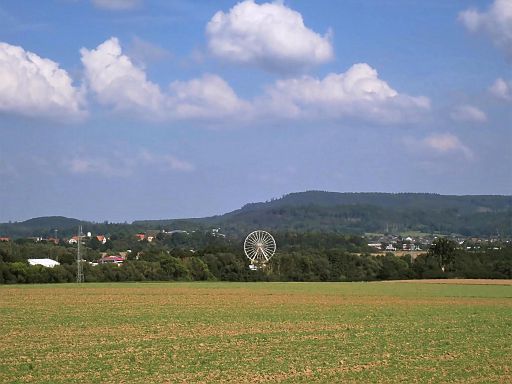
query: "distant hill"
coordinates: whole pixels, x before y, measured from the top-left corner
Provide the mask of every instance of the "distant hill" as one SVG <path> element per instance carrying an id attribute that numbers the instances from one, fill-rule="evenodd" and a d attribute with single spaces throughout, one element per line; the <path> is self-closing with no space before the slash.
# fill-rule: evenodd
<path id="1" fill-rule="evenodd" d="M 0 224 L 0 234 L 6 236 L 20 237 L 33 236 L 53 236 L 55 228 L 60 232 L 73 228 L 76 234 L 77 227 L 83 222 L 77 219 L 60 216 L 50 216 L 48 217 L 43 217 L 33 218 L 22 222 L 6 223 Z"/>
<path id="2" fill-rule="evenodd" d="M 60 216 L 50 216 L 44 217 L 33 218 L 20 223 L 16 223 L 15 225 L 26 228 L 34 229 L 43 228 L 59 228 L 76 227 L 82 222 L 77 219 Z"/>
<path id="3" fill-rule="evenodd" d="M 512 196 L 482 195 L 470 195 L 462 196 L 433 194 L 429 193 L 347 193 L 316 191 L 305 191 L 307 192 L 291 193 L 286 195 L 281 198 L 262 203 L 247 204 L 241 209 L 252 209 L 265 206 L 270 207 L 295 206 L 313 205 L 324 206 L 366 205 L 384 208 L 405 208 L 430 210 L 455 209 L 467 213 L 471 213 L 487 211 L 498 211 L 512 208 Z"/>
<path id="4" fill-rule="evenodd" d="M 143 227 L 177 228 L 194 225 L 217 226 L 227 233 L 242 233 L 258 228 L 265 228 L 270 230 L 307 232 L 314 231 L 357 233 L 372 232 L 393 232 L 414 231 L 452 233 L 458 233 L 469 236 L 512 235 L 512 196 L 477 195 L 459 196 L 418 193 L 345 193 L 314 191 L 287 194 L 281 198 L 265 202 L 248 204 L 238 210 L 222 215 L 199 219 L 178 220 L 140 221 L 134 223 Z"/>
<path id="5" fill-rule="evenodd" d="M 102 223 L 94 223 L 73 218 L 69 218 L 61 216 L 48 216 L 35 218 L 20 222 L 8 223 L 0 223 L 0 236 L 7 236 L 16 238 L 23 237 L 31 237 L 35 236 L 50 237 L 54 236 L 56 230 L 59 237 L 69 237 L 77 234 L 79 225 L 83 226 L 83 233 L 90 232 L 103 234 L 114 233 L 121 231 L 134 232 L 140 229 L 130 224 Z"/>
<path id="6" fill-rule="evenodd" d="M 240 209 L 222 215 L 202 218 L 136 221 L 131 224 L 92 223 L 59 216 L 35 218 L 23 222 L 0 224 L 0 236 L 24 237 L 29 236 L 51 236 L 56 228 L 60 236 L 69 236 L 76 233 L 78 225 L 82 224 L 85 231 L 104 234 L 124 232 L 129 233 L 150 229 L 179 229 L 190 230 L 220 227 L 223 233 L 240 235 L 259 228 L 278 231 L 353 233 L 358 234 L 367 232 L 392 233 L 411 231 L 454 233 L 470 236 L 488 236 L 493 235 L 512 236 L 512 196 L 478 195 L 458 196 L 421 193 L 345 193 L 314 191 L 287 194 L 281 198 L 265 202 L 247 204 Z"/>

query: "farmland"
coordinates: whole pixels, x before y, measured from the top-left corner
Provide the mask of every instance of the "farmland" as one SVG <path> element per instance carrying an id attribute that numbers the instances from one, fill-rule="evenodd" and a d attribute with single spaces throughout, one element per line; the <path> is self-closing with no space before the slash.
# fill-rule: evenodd
<path id="1" fill-rule="evenodd" d="M 505 281 L 489 285 L 485 282 L 456 281 L 453 285 L 431 282 L 327 283 L 147 283 L 33 285 L 0 287 L 0 382 L 11 383 L 230 382 L 420 382 L 507 383 L 512 381 L 512 285 Z"/>

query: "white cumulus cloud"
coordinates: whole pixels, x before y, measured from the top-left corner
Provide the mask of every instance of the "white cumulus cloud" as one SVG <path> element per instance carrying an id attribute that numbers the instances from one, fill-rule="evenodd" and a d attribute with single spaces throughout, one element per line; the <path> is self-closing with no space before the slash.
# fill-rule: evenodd
<path id="1" fill-rule="evenodd" d="M 454 134 L 445 132 L 446 133 L 434 133 L 422 138 L 415 138 L 407 137 L 402 139 L 402 141 L 405 146 L 404 148 L 412 154 L 430 162 L 437 159 L 443 161 L 449 160 L 451 161 L 460 158 L 469 161 L 474 160 L 474 152 L 467 146 L 456 136 Z"/>
<path id="2" fill-rule="evenodd" d="M 165 98 L 157 85 L 147 80 L 145 72 L 133 64 L 129 57 L 123 54 L 118 39 L 114 37 L 101 44 L 95 49 L 89 50 L 83 47 L 80 51 L 82 56 L 81 60 L 85 69 L 85 75 L 88 86 L 97 97 L 101 104 L 112 106 L 116 109 L 138 112 L 152 113 L 158 115 L 152 117 L 159 117 L 164 111 Z"/>
<path id="3" fill-rule="evenodd" d="M 458 122 L 477 123 L 483 123 L 487 121 L 487 115 L 483 111 L 476 107 L 471 105 L 462 105 L 454 108 L 450 114 L 451 119 Z"/>
<path id="4" fill-rule="evenodd" d="M 512 84 L 508 83 L 503 79 L 502 78 L 498 78 L 491 86 L 489 89 L 490 93 L 494 96 L 500 99 L 507 100 L 512 100 Z"/>
<path id="5" fill-rule="evenodd" d="M 473 152 L 465 145 L 460 141 L 458 137 L 450 133 L 441 133 L 439 134 L 433 134 L 423 139 L 420 143 L 425 149 L 433 151 L 437 154 L 441 154 L 460 153 L 464 155 L 467 159 L 473 159 Z"/>
<path id="6" fill-rule="evenodd" d="M 230 123 L 234 121 L 243 122 L 253 121 L 257 118 L 291 118 L 332 119 L 353 118 L 380 123 L 394 123 L 414 120 L 430 108 L 429 98 L 400 93 L 379 77 L 377 71 L 367 64 L 356 64 L 343 73 L 332 73 L 321 79 L 305 76 L 280 80 L 267 87 L 261 95 L 250 101 L 241 99 L 227 82 L 217 75 L 208 74 L 189 80 L 176 80 L 164 89 L 147 79 L 144 69 L 134 64 L 130 58 L 123 53 L 117 38 L 111 38 L 92 50 L 81 49 L 82 59 L 85 69 L 86 84 L 101 104 L 112 107 L 125 113 L 135 113 L 148 119 L 173 120 L 207 120 L 214 124 L 222 121 Z"/>
<path id="7" fill-rule="evenodd" d="M 148 80 L 144 69 L 135 65 L 129 57 L 124 54 L 117 38 L 111 38 L 92 50 L 81 49 L 87 84 L 97 98 L 100 103 L 118 110 L 137 114 L 144 118 L 161 120 L 219 118 L 248 112 L 249 104 L 239 99 L 233 89 L 222 79 L 215 75 L 205 75 L 199 78 L 186 81 L 174 81 L 166 91 L 162 91 L 158 85 Z"/>
<path id="8" fill-rule="evenodd" d="M 401 94 L 392 88 L 383 80 L 379 78 L 377 71 L 364 62 L 353 66 L 343 73 L 332 73 L 321 79 L 305 76 L 299 78 L 280 80 L 267 89 L 266 95 L 260 101 L 260 107 L 270 110 L 272 114 L 293 118 L 309 117 L 318 118 L 356 118 L 381 123 L 390 123 L 413 119 L 420 113 L 430 109 L 430 102 L 428 98 L 421 96 L 417 97 Z"/>
<path id="9" fill-rule="evenodd" d="M 202 77 L 188 81 L 175 81 L 170 86 L 171 97 L 170 95 L 172 109 L 175 116 L 179 118 L 208 118 L 228 116 L 232 116 L 243 113 L 249 113 L 251 108 L 250 104 L 239 99 L 234 91 L 223 79 L 216 75 L 207 74 Z"/>
<path id="10" fill-rule="evenodd" d="M 280 2 L 258 4 L 251 0 L 247 0 L 237 4 L 226 13 L 220 11 L 216 13 L 208 23 L 206 29 L 209 49 L 215 56 L 229 61 L 254 65 L 270 70 L 281 72 L 297 71 L 313 65 L 324 63 L 333 58 L 333 50 L 328 33 L 323 36 L 306 27 L 301 14 L 289 8 Z"/>
<path id="11" fill-rule="evenodd" d="M 84 116 L 82 92 L 73 86 L 72 80 L 66 71 L 59 67 L 57 63 L 51 60 L 41 57 L 34 53 L 25 50 L 21 47 L 0 42 L 0 112 L 10 112 L 30 116 L 39 116 L 79 118 Z"/>
<path id="12" fill-rule="evenodd" d="M 495 44 L 502 49 L 512 58 L 512 0 L 495 0 L 488 10 L 481 12 L 476 9 L 472 8 L 464 11 L 459 14 L 459 18 L 468 30 L 472 32 L 480 32 L 489 36 Z"/>
<path id="13" fill-rule="evenodd" d="M 93 5 L 98 8 L 110 10 L 119 11 L 134 9 L 140 6 L 143 0 L 92 0 Z"/>

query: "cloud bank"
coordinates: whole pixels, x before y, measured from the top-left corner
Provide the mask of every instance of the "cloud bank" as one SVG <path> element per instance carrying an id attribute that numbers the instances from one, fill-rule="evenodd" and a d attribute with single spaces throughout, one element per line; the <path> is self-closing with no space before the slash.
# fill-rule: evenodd
<path id="1" fill-rule="evenodd" d="M 113 36 L 93 49 L 81 48 L 80 53 L 84 70 L 82 92 L 72 86 L 71 78 L 56 63 L 7 44 L 0 45 L 0 70 L 6 80 L 0 84 L 0 110 L 30 114 L 54 114 L 83 115 L 83 97 L 86 91 L 91 102 L 125 115 L 151 121 L 195 120 L 213 124 L 233 125 L 267 119 L 329 119 L 334 120 L 357 119 L 378 124 L 400 123 L 415 120 L 431 108 L 429 99 L 423 96 L 412 96 L 400 93 L 379 77 L 377 70 L 365 63 L 355 64 L 345 72 L 329 74 L 322 79 L 309 76 L 281 79 L 267 86 L 261 94 L 252 100 L 243 100 L 224 79 L 214 74 L 207 74 L 188 80 L 176 80 L 164 88 L 149 79 L 143 67 L 135 63 L 123 50 L 118 39 Z"/>
<path id="2" fill-rule="evenodd" d="M 400 93 L 389 86 L 384 80 L 380 79 L 376 70 L 365 63 L 354 65 L 343 73 L 332 73 L 321 79 L 305 76 L 280 80 L 267 87 L 264 93 L 252 101 L 241 100 L 228 83 L 217 75 L 206 74 L 201 77 L 186 81 L 174 81 L 165 92 L 157 85 L 149 81 L 143 69 L 134 65 L 128 56 L 124 55 L 117 38 L 111 38 L 93 50 L 81 49 L 82 59 L 85 69 L 87 83 L 100 103 L 122 111 L 136 112 L 149 118 L 172 119 L 218 119 L 230 117 L 240 120 L 267 117 L 291 119 L 300 118 L 328 118 L 332 119 L 355 118 L 378 123 L 393 123 L 411 120 L 431 107 L 427 97 L 415 97 Z"/>
<path id="3" fill-rule="evenodd" d="M 285 72 L 296 72 L 311 66 L 324 63 L 330 60 L 334 57 L 333 49 L 328 34 L 323 36 L 306 27 L 301 14 L 287 7 L 280 2 L 257 4 L 252 0 L 246 0 L 236 5 L 226 13 L 218 11 L 207 24 L 206 31 L 209 49 L 216 57 L 233 62 L 254 65 L 270 71 Z"/>

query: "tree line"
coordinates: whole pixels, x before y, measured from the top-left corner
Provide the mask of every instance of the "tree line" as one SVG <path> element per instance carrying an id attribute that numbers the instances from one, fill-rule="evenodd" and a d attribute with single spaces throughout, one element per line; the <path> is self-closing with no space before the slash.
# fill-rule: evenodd
<path id="1" fill-rule="evenodd" d="M 470 252 L 460 248 L 452 241 L 445 238 L 437 239 L 425 253 L 413 259 L 409 254 L 400 257 L 390 253 L 383 255 L 371 254 L 362 237 L 320 233 L 284 233 L 275 235 L 280 249 L 265 268 L 254 271 L 249 269 L 249 261 L 241 251 L 241 240 L 217 237 L 207 233 L 159 235 L 153 243 L 135 241 L 131 236 L 114 236 L 105 244 L 100 244 L 94 239 L 86 240 L 84 258 L 87 262 L 97 260 L 100 256 L 100 247 L 113 255 L 120 249 L 130 249 L 127 259 L 122 265 L 103 264 L 94 266 L 84 262 L 85 282 L 132 281 L 195 281 L 208 280 L 231 281 L 364 281 L 431 278 L 491 278 L 512 279 L 512 247 L 506 244 L 499 249 L 482 249 L 477 252 Z M 8 243 L 0 243 L 0 284 L 31 283 L 50 283 L 73 282 L 76 278 L 76 248 L 68 245 L 43 244 L 20 240 Z M 61 265 L 51 268 L 32 266 L 27 263 L 28 258 L 51 258 L 59 261 Z"/>

